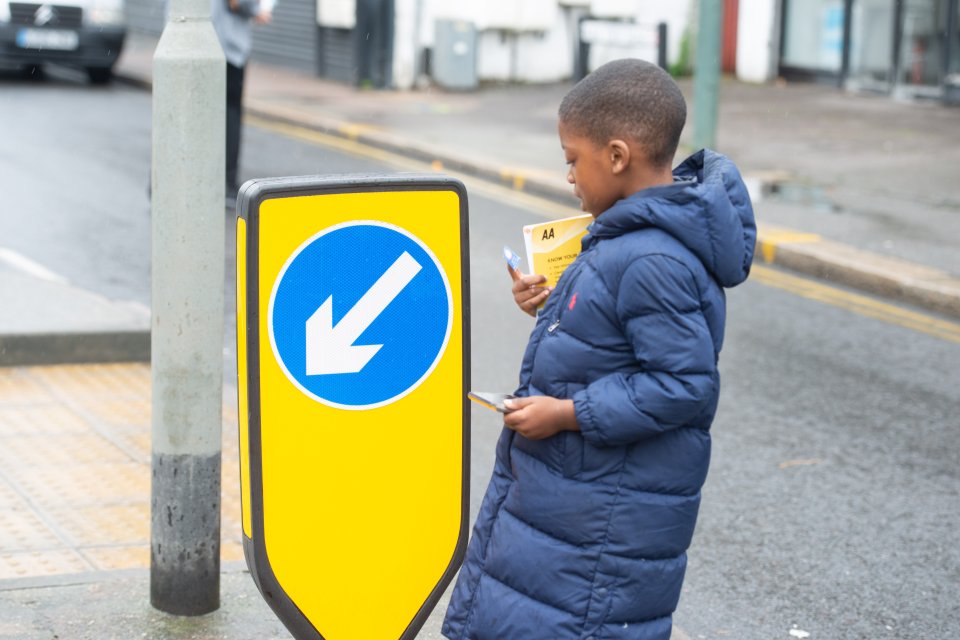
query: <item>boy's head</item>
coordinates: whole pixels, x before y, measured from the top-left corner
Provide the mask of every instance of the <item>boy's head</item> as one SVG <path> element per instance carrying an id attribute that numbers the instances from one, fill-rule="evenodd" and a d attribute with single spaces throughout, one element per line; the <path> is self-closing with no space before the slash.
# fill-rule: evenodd
<path id="1" fill-rule="evenodd" d="M 571 168 L 568 177 L 587 212 L 598 215 L 617 200 L 647 186 L 669 181 L 673 159 L 686 118 L 686 105 L 682 94 L 670 75 L 652 63 L 634 59 L 622 59 L 605 64 L 576 84 L 563 100 L 559 109 L 559 126 L 561 142 Z"/>

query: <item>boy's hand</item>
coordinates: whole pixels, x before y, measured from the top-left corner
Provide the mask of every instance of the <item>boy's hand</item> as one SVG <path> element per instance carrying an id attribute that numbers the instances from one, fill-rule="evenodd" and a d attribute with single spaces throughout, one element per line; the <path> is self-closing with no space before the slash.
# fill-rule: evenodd
<path id="1" fill-rule="evenodd" d="M 533 274 L 525 275 L 518 270 L 512 268 L 508 265 L 508 271 L 513 281 L 512 290 L 515 302 L 521 310 L 535 318 L 537 309 L 548 297 L 552 289 L 541 285 L 547 281 L 546 276 Z"/>
<path id="2" fill-rule="evenodd" d="M 547 396 L 534 396 L 530 397 L 507 399 L 504 404 L 510 411 L 504 415 L 504 423 L 510 428 L 529 439 L 536 440 L 547 438 L 565 430 L 578 431 L 573 401 L 568 399 L 562 400 Z"/>

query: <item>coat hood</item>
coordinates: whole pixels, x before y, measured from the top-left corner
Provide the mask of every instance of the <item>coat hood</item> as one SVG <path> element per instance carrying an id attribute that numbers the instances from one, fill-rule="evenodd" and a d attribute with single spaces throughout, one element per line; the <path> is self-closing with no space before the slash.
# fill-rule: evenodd
<path id="1" fill-rule="evenodd" d="M 746 186 L 733 162 L 721 154 L 705 149 L 684 160 L 673 172 L 675 184 L 648 188 L 618 202 L 597 218 L 584 242 L 584 249 L 595 240 L 617 236 L 646 227 L 656 227 L 670 234 L 695 254 L 718 282 L 725 287 L 732 287 L 744 281 L 748 276 L 755 248 L 756 228 L 752 206 Z"/>

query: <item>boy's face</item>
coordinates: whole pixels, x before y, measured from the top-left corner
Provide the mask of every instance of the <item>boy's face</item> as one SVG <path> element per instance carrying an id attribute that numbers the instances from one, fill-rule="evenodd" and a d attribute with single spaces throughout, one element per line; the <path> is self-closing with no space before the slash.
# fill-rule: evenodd
<path id="1" fill-rule="evenodd" d="M 561 120 L 558 126 L 560 140 L 568 168 L 567 180 L 574 186 L 574 195 L 581 200 L 581 208 L 595 217 L 601 214 L 622 197 L 620 183 L 614 168 L 615 160 L 613 150 L 608 145 L 600 146 L 585 136 L 574 132 Z"/>

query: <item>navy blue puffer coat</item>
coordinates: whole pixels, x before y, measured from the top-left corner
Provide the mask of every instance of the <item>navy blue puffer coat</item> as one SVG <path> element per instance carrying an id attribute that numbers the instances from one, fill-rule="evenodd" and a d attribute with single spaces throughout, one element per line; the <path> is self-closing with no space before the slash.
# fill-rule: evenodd
<path id="1" fill-rule="evenodd" d="M 725 327 L 725 289 L 746 280 L 754 253 L 755 227 L 749 195 L 734 164 L 719 153 L 700 151 L 674 170 L 675 184 L 647 189 L 614 204 L 593 223 L 578 259 L 566 270 L 539 316 L 524 357 L 518 394 L 573 398 L 579 429 L 534 442 L 505 428 L 498 443 L 495 468 L 443 626 L 443 635 L 458 640 L 646 640 L 670 638 L 672 612 L 676 609 L 710 456 L 710 427 L 717 406 L 720 384 L 717 363 Z"/>

